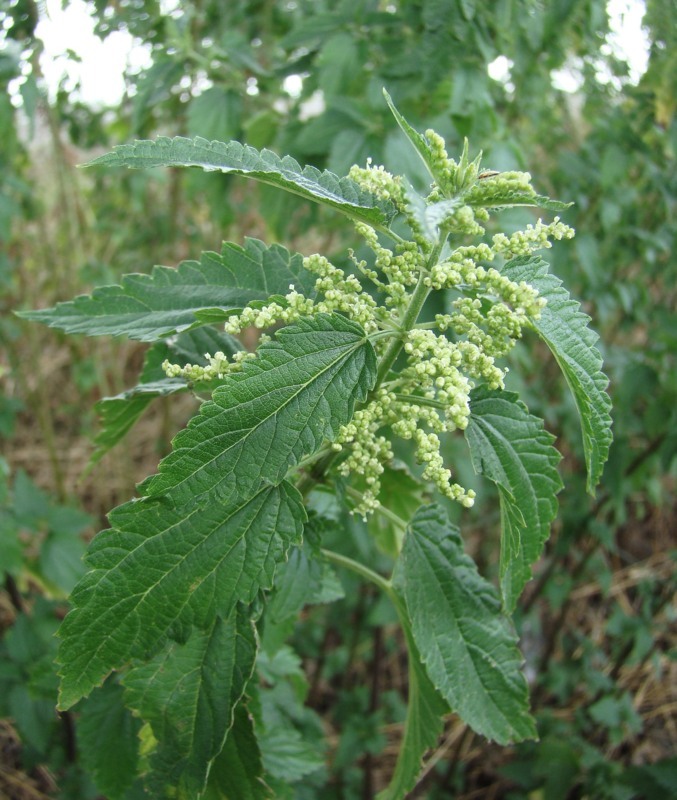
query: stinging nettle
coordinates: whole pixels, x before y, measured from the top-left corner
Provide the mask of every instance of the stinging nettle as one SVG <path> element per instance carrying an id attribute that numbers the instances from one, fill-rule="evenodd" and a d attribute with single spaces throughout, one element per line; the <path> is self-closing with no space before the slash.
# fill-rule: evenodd
<path id="1" fill-rule="evenodd" d="M 560 218 L 534 221 L 518 232 L 486 233 L 493 216 L 507 207 L 534 207 L 560 213 L 568 207 L 536 193 L 529 174 L 481 168 L 481 155 L 471 160 L 467 140 L 458 161 L 449 156 L 442 136 L 415 131 L 385 95 L 397 123 L 426 166 L 431 183 L 425 194 L 371 161 L 342 178 L 239 143 L 163 138 L 121 146 L 91 163 L 132 168 L 190 166 L 244 176 L 286 190 L 344 215 L 354 224 L 355 246 L 334 262 L 322 254 L 301 255 L 251 238 L 172 269 L 158 268 L 45 310 L 20 314 L 70 333 L 127 336 L 150 344 L 148 363 L 137 387 L 117 399 L 94 459 L 119 441 L 154 398 L 192 391 L 202 403 L 154 475 L 139 485 L 140 497 L 111 511 L 110 528 L 94 538 L 87 556 L 89 571 L 71 595 L 72 608 L 58 632 L 62 710 L 114 683 L 122 684 L 125 708 L 144 721 L 140 776 L 153 797 L 227 797 L 223 775 L 242 774 L 241 796 L 271 797 L 266 783 L 286 780 L 275 758 L 270 687 L 256 673 L 269 667 L 271 631 L 295 618 L 304 605 L 339 599 L 337 570 L 351 570 L 390 598 L 402 627 L 409 657 L 408 709 L 398 763 L 381 800 L 403 798 L 414 786 L 427 750 L 435 746 L 445 714 L 456 713 L 477 732 L 504 745 L 537 736 L 511 616 L 546 540 L 557 509 L 559 455 L 541 421 L 506 387 L 507 357 L 528 329 L 544 340 L 563 373 L 580 415 L 589 491 L 598 483 L 611 441 L 610 404 L 596 338 L 578 307 L 538 253 L 574 233 Z M 468 508 L 476 501 L 475 491 L 456 482 L 457 466 L 447 460 L 451 436 L 464 441 L 473 470 L 497 487 L 501 513 L 496 586 L 479 573 L 449 515 L 449 502 Z M 391 534 L 376 541 L 393 566 L 389 576 L 325 543 L 343 539 L 347 529 L 369 538 L 377 518 Z M 237 338 L 248 327 L 259 330 L 256 350 L 248 353 Z M 292 718 L 281 721 L 278 708 L 275 725 L 287 725 L 289 742 L 302 740 Z M 399 477 L 408 503 L 396 503 L 390 488 Z M 300 595 L 290 604 L 289 586 Z M 323 764 L 318 755 L 308 773 Z"/>

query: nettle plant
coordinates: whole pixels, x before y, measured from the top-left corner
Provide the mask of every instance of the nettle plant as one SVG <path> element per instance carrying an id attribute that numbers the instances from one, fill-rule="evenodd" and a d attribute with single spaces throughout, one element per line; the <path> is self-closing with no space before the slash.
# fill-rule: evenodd
<path id="1" fill-rule="evenodd" d="M 140 496 L 110 512 L 111 528 L 96 535 L 85 558 L 89 570 L 72 593 L 72 608 L 59 629 L 60 709 L 67 710 L 91 693 L 107 692 L 142 721 L 140 751 L 127 782 L 119 781 L 109 794 L 122 797 L 138 772 L 153 797 L 258 797 L 294 795 L 290 783 L 322 762 L 295 768 L 289 760 L 302 737 L 269 688 L 276 678 L 272 648 L 256 653 L 269 628 L 296 617 L 303 606 L 340 597 L 336 570 L 350 569 L 390 597 L 405 635 L 409 667 L 408 712 L 396 770 L 381 798 L 402 798 L 415 783 L 425 752 L 436 744 L 445 714 L 456 713 L 477 732 L 504 745 L 537 736 L 511 614 L 548 537 L 561 484 L 553 438 L 514 393 L 505 390 L 503 360 L 528 328 L 542 337 L 561 367 L 581 416 L 589 490 L 598 482 L 611 440 L 607 384 L 589 321 L 536 253 L 574 232 L 556 217 L 512 234 L 486 235 L 490 210 L 531 205 L 554 211 L 567 207 L 535 193 L 528 173 L 481 171 L 480 158 L 469 160 L 467 144 L 458 162 L 448 157 L 439 134 L 415 132 L 386 97 L 398 122 L 431 174 L 432 187 L 424 197 L 405 180 L 370 164 L 341 178 L 241 144 L 164 138 L 121 146 L 91 163 L 135 168 L 193 166 L 251 177 L 334 209 L 349 217 L 372 256 L 365 261 L 350 253 L 353 269 L 343 271 L 322 255 L 301 256 L 251 238 L 172 269 L 159 267 L 50 309 L 22 314 L 70 333 L 125 335 L 151 344 L 138 387 L 99 404 L 103 422 L 95 459 L 124 435 L 154 397 L 183 392 L 210 393 L 153 476 L 139 485 Z M 449 501 L 470 507 L 475 494 L 456 483 L 439 447 L 453 434 L 464 435 L 474 470 L 498 486 L 502 519 L 497 588 L 479 573 L 448 513 Z M 394 570 L 388 578 L 367 564 L 323 548 L 323 536 L 342 522 L 338 508 L 363 517 L 380 515 L 393 531 Z M 393 442 L 406 440 L 420 466 L 409 475 L 424 501 L 410 518 L 400 518 L 388 478 L 401 467 L 394 463 Z M 250 327 L 262 330 L 255 353 L 245 351 L 235 336 Z M 426 299 L 444 292 L 447 313 L 425 315 Z M 294 659 L 289 646 L 279 642 L 279 652 Z"/>

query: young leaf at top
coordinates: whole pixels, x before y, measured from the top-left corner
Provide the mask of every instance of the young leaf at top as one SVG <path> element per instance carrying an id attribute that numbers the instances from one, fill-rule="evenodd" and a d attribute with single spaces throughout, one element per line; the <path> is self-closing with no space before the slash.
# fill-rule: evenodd
<path id="1" fill-rule="evenodd" d="M 236 706 L 240 701 L 254 669 L 257 648 L 254 626 L 246 610 L 235 606 L 227 618 L 216 617 L 208 630 L 193 629 L 188 640 L 182 643 L 171 641 L 152 659 L 131 669 L 123 680 L 128 705 L 150 724 L 158 744 L 150 759 L 151 773 L 145 784 L 153 797 L 163 797 L 168 786 L 178 788 L 180 796 L 197 797 L 204 790 L 210 765 L 221 751 L 232 724 Z"/>
<path id="2" fill-rule="evenodd" d="M 303 268 L 303 258 L 298 254 L 293 255 L 279 245 L 268 247 L 256 239 L 246 239 L 244 247 L 224 242 L 221 253 L 203 252 L 200 261 L 184 261 L 176 269 L 156 266 L 150 274 L 130 274 L 123 277 L 120 285 L 105 286 L 95 289 L 91 296 L 83 295 L 49 309 L 17 312 L 20 317 L 43 323 L 71 334 L 127 336 L 140 341 L 152 342 L 195 327 L 224 320 L 253 301 L 267 301 L 271 295 L 288 293 L 290 283 L 307 296 L 314 296 L 315 277 Z"/>
<path id="3" fill-rule="evenodd" d="M 376 228 L 387 229 L 397 210 L 391 203 L 380 199 L 360 187 L 351 178 L 341 178 L 328 171 L 322 172 L 311 166 L 302 167 L 290 156 L 280 157 L 268 150 L 259 151 L 252 147 L 235 141 L 225 143 L 207 140 L 200 137 L 193 139 L 160 137 L 153 141 L 143 140 L 115 147 L 113 151 L 89 162 L 88 166 L 104 165 L 134 168 L 196 166 L 208 171 L 218 171 L 246 176 L 283 189 L 312 201 L 335 208 L 354 220 L 364 222 Z"/>
<path id="4" fill-rule="evenodd" d="M 403 178 L 404 198 L 407 213 L 417 224 L 421 233 L 433 244 L 437 244 L 444 233 L 444 224 L 451 213 L 462 205 L 462 201 L 458 198 L 446 199 L 432 204 L 427 202 L 425 197 L 416 191 L 407 180 Z"/>
<path id="5" fill-rule="evenodd" d="M 557 512 L 556 494 L 563 486 L 556 468 L 561 456 L 553 446 L 554 437 L 544 430 L 542 420 L 530 415 L 515 393 L 477 388 L 471 394 L 471 421 L 465 433 L 475 471 L 484 475 L 497 484 L 500 495 L 502 530 L 501 534 L 500 585 L 504 608 L 511 614 L 525 585 L 531 578 L 531 565 L 539 558 L 550 531 L 550 525 Z"/>
<path id="6" fill-rule="evenodd" d="M 207 630 L 216 614 L 227 618 L 237 602 L 251 603 L 260 588 L 271 587 L 276 563 L 283 559 L 290 545 L 300 543 L 305 514 L 299 493 L 286 481 L 277 486 L 265 484 L 247 499 L 227 506 L 216 500 L 202 505 L 175 506 L 164 498 L 146 498 L 123 504 L 109 515 L 113 528 L 94 537 L 87 558 L 89 571 L 72 593 L 73 610 L 67 615 L 58 633 L 61 639 L 57 660 L 62 666 L 60 708 L 68 708 L 92 690 L 110 672 L 137 658 L 151 658 L 165 643 L 169 636 L 185 640 L 192 626 Z"/>
<path id="7" fill-rule="evenodd" d="M 435 178 L 435 168 L 432 151 L 426 138 L 413 128 L 395 106 L 389 93 L 384 88 L 383 93 L 389 108 L 400 128 L 420 156 L 424 164 L 430 173 L 431 177 Z"/>
<path id="8" fill-rule="evenodd" d="M 515 282 L 525 281 L 536 288 L 548 303 L 542 310 L 540 319 L 531 323 L 535 329 L 551 350 L 561 369 L 571 390 L 580 416 L 587 473 L 587 489 L 591 494 L 600 479 L 612 440 L 611 400 L 605 390 L 609 383 L 608 379 L 601 370 L 602 358 L 595 344 L 599 336 L 588 326 L 590 318 L 580 311 L 579 303 L 572 300 L 559 279 L 548 273 L 548 264 L 538 257 L 517 257 L 502 267 L 502 273 Z"/>
<path id="9" fill-rule="evenodd" d="M 215 390 L 212 401 L 204 404 L 185 430 L 175 437 L 172 453 L 161 462 L 158 474 L 143 484 L 144 494 L 161 495 L 171 491 L 172 503 L 188 503 L 206 492 L 213 492 L 223 501 L 235 495 L 244 496 L 262 480 L 278 482 L 299 459 L 318 450 L 324 440 L 334 438 L 340 425 L 350 420 L 356 402 L 364 399 L 376 380 L 376 358 L 372 347 L 359 325 L 336 313 L 304 319 L 277 332 L 276 339 L 259 347 L 257 357 L 243 362 L 242 371 L 227 375 L 223 385 Z"/>
<path id="10" fill-rule="evenodd" d="M 510 623 L 500 612 L 500 602 L 493 586 L 480 576 L 472 559 L 465 554 L 459 531 L 450 522 L 443 508 L 438 505 L 423 506 L 414 516 L 406 536 L 398 568 L 398 582 L 407 605 L 413 637 L 430 679 L 455 712 L 475 731 L 502 744 L 536 737 L 535 723 L 529 713 L 527 683 L 520 669 L 522 661 Z"/>
<path id="11" fill-rule="evenodd" d="M 389 94 L 384 90 L 385 99 L 400 128 L 418 153 L 429 172 L 439 187 L 443 188 L 448 199 L 426 206 L 421 206 L 410 190 L 410 204 L 425 234 L 433 241 L 437 240 L 439 233 L 439 224 L 458 204 L 497 209 L 518 206 L 538 207 L 553 211 L 565 210 L 572 204 L 550 199 L 531 190 L 512 188 L 505 185 L 500 172 L 490 173 L 483 181 L 478 181 L 481 153 L 471 163 L 468 156 L 468 143 L 466 139 L 463 154 L 451 173 L 447 164 L 442 163 L 439 152 L 428 137 L 435 134 L 422 135 L 411 126 L 395 106 Z"/>

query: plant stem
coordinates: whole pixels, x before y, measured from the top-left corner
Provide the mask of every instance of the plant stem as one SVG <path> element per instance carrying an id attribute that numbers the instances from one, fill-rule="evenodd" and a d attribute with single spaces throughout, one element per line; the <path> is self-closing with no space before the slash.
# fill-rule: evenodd
<path id="1" fill-rule="evenodd" d="M 404 342 L 402 336 L 414 327 L 425 302 L 431 290 L 425 283 L 427 273 L 436 262 L 444 245 L 442 240 L 430 253 L 425 268 L 421 272 L 416 286 L 401 320 L 399 327 L 399 336 L 397 331 L 381 331 L 381 335 L 395 336 L 389 345 L 378 367 L 375 385 L 369 396 L 370 400 L 387 377 L 389 372 L 403 348 Z M 314 465 L 310 471 L 302 475 L 295 487 L 305 496 L 317 482 L 321 480 L 337 456 L 336 451 L 330 451 L 320 458 L 313 457 Z"/>
<path id="2" fill-rule="evenodd" d="M 326 448 L 322 451 L 323 455 L 319 458 L 309 458 L 307 461 L 308 464 L 312 463 L 312 467 L 308 472 L 304 472 L 296 483 L 297 490 L 305 497 L 315 485 L 323 479 L 328 469 L 339 453 L 329 448 Z"/>
<path id="3" fill-rule="evenodd" d="M 300 460 L 296 465 L 295 469 L 303 469 L 319 461 L 329 454 L 335 452 L 329 447 L 324 447 L 319 451 Z"/>
<path id="4" fill-rule="evenodd" d="M 322 549 L 320 551 L 325 559 L 337 565 L 348 569 L 359 575 L 375 585 L 389 597 L 396 604 L 397 598 L 394 592 L 391 582 L 359 562 L 330 550 Z"/>
<path id="5" fill-rule="evenodd" d="M 401 322 L 401 329 L 403 333 L 407 332 L 413 327 L 427 297 L 431 289 L 425 283 L 425 277 L 423 272 L 419 277 L 418 283 L 412 295 L 410 303 L 405 312 Z M 390 371 L 402 349 L 404 343 L 402 338 L 394 338 L 388 347 L 379 366 L 376 383 L 374 391 L 380 387 Z"/>
<path id="6" fill-rule="evenodd" d="M 421 271 L 417 284 L 400 322 L 400 329 L 403 335 L 408 333 L 415 325 L 425 302 L 431 290 L 426 284 L 427 274 L 437 261 L 445 243 L 443 239 L 430 253 L 425 269 Z M 374 391 L 383 383 L 401 351 L 404 344 L 402 337 L 392 341 L 383 357 L 378 369 L 376 385 Z"/>
<path id="7" fill-rule="evenodd" d="M 395 394 L 395 399 L 401 402 L 408 403 L 413 403 L 441 410 L 445 410 L 447 407 L 442 403 L 433 399 L 415 395 Z"/>

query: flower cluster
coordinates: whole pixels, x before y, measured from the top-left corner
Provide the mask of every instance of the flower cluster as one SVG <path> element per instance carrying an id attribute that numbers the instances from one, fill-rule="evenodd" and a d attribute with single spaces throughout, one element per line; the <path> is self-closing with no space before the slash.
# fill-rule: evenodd
<path id="1" fill-rule="evenodd" d="M 466 336 L 467 341 L 458 344 L 474 345 L 485 355 L 495 359 L 505 356 L 521 336 L 524 323 L 524 318 L 502 303 L 493 304 L 486 310 L 478 298 L 460 298 L 454 302 L 455 313 L 443 315 L 437 314 L 435 320 L 437 328 L 443 332 L 451 330 L 458 336 Z"/>
<path id="2" fill-rule="evenodd" d="M 365 407 L 356 411 L 351 422 L 341 428 L 332 448 L 337 452 L 346 451 L 346 455 L 336 470 L 343 476 L 360 475 L 367 486 L 352 511 L 365 517 L 379 507 L 380 479 L 385 465 L 394 457 L 389 440 L 378 432 L 389 424 L 393 433 L 401 438 L 415 441 L 417 462 L 424 465 L 422 477 L 434 484 L 440 493 L 467 507 L 473 506 L 475 493 L 451 482 L 451 471 L 445 467 L 440 451 L 440 440 L 437 434 L 454 429 L 455 425 L 451 418 L 455 412 L 461 427 L 467 426 L 469 383 L 459 374 L 459 382 L 463 387 L 457 396 L 463 395 L 462 406 L 449 403 L 449 417 L 443 419 L 437 409 L 428 405 L 430 398 L 410 396 L 411 402 L 402 399 L 392 391 L 381 388 Z M 445 389 L 438 388 L 438 397 L 446 397 Z"/>
<path id="3" fill-rule="evenodd" d="M 484 267 L 478 265 L 478 261 L 491 261 L 494 257 L 494 252 L 487 244 L 482 243 L 475 246 L 465 246 L 457 248 L 448 259 L 433 266 L 425 280 L 427 285 L 434 289 L 465 287 L 474 287 L 481 281 L 486 280 L 487 272 Z"/>
<path id="4" fill-rule="evenodd" d="M 468 354 L 464 352 L 465 342 L 452 342 L 444 336 L 436 335 L 432 330 L 414 329 L 408 333 L 404 347 L 405 352 L 409 357 L 408 365 L 401 374 L 403 379 L 418 390 L 424 392 L 431 391 L 444 410 L 445 422 L 443 430 L 448 431 L 466 428 L 469 420 L 469 395 L 472 385 L 469 379 L 461 370 L 465 365 L 467 369 Z M 485 367 L 494 380 L 496 375 L 489 368 L 495 368 L 491 359 L 486 358 Z"/>
<path id="5" fill-rule="evenodd" d="M 377 285 L 386 295 L 385 302 L 387 306 L 401 307 L 408 301 L 411 287 L 416 285 L 419 275 L 425 264 L 425 259 L 415 242 L 409 241 L 398 242 L 395 251 L 391 251 L 380 244 L 376 231 L 369 225 L 362 223 L 356 223 L 356 230 L 362 237 L 369 248 L 375 255 L 375 270 L 367 270 L 365 262 L 356 262 L 358 269 Z"/>
<path id="6" fill-rule="evenodd" d="M 469 236 L 478 236 L 484 233 L 485 229 L 478 220 L 485 221 L 488 219 L 488 214 L 485 209 L 479 208 L 474 209 L 469 205 L 465 204 L 454 209 L 446 214 L 440 225 L 444 230 L 454 234 Z"/>
<path id="7" fill-rule="evenodd" d="M 365 169 L 355 165 L 351 167 L 348 176 L 362 188 L 379 198 L 393 203 L 398 209 L 402 210 L 404 206 L 404 193 L 400 176 L 395 177 L 382 166 L 372 166 L 372 161 L 369 157 Z"/>
<path id="8" fill-rule="evenodd" d="M 347 275 L 340 269 L 331 264 L 324 256 L 313 255 L 304 259 L 304 267 L 310 272 L 318 276 L 314 289 L 324 300 L 313 300 L 297 292 L 293 285 L 289 285 L 289 293 L 283 297 L 284 302 L 274 301 L 266 305 L 257 304 L 248 307 L 238 314 L 230 316 L 224 327 L 226 332 L 236 336 L 246 327 L 267 328 L 281 322 L 287 324 L 293 323 L 302 317 L 323 313 L 341 312 L 361 325 L 368 334 L 378 330 L 379 307 L 372 296 L 363 291 L 361 283 L 355 276 Z"/>
<path id="9" fill-rule="evenodd" d="M 396 410 L 400 416 L 392 425 L 393 433 L 406 440 L 413 439 L 416 445 L 416 460 L 425 466 L 421 477 L 432 482 L 440 493 L 468 507 L 472 506 L 475 495 L 472 490 L 467 491 L 457 484 L 451 482 L 451 471 L 445 467 L 440 451 L 440 440 L 438 434 L 449 430 L 451 426 L 450 422 L 441 418 L 438 410 L 425 404 L 430 398 L 417 398 L 412 396 L 411 399 L 418 402 L 398 402 Z M 424 430 L 424 426 L 433 429 L 430 431 Z"/>
<path id="10" fill-rule="evenodd" d="M 356 274 L 350 274 L 317 253 L 303 259 L 303 267 L 316 278 L 310 298 L 302 295 L 291 284 L 285 297 L 275 296 L 266 304 L 254 303 L 228 319 L 224 330 L 237 335 L 247 326 L 262 329 L 322 313 L 340 313 L 360 324 L 385 362 L 380 366 L 377 386 L 349 422 L 341 427 L 332 446 L 338 457 L 335 469 L 341 476 L 357 475 L 360 498 L 353 511 L 365 516 L 378 508 L 382 473 L 394 454 L 384 430 L 413 443 L 423 479 L 431 482 L 441 494 L 469 508 L 475 495 L 454 482 L 440 452 L 442 434 L 466 429 L 470 420 L 470 392 L 480 382 L 492 389 L 503 388 L 507 369 L 496 364 L 520 339 L 523 328 L 539 318 L 545 301 L 530 284 L 513 281 L 489 264 L 507 257 L 528 255 L 574 233 L 556 217 L 552 223 L 537 222 L 510 236 L 499 233 L 489 242 L 461 243 L 449 250 L 444 243 L 452 237 L 484 236 L 489 207 L 528 202 L 536 196 L 528 172 L 479 172 L 480 157 L 469 160 L 467 141 L 458 163 L 448 156 L 443 138 L 433 131 L 425 132 L 426 159 L 434 180 L 427 199 L 411 195 L 401 180 L 368 161 L 365 168 L 351 167 L 350 178 L 381 201 L 393 202 L 411 228 L 410 241 L 392 232 L 393 245 L 386 248 L 373 226 L 357 221 L 356 230 L 373 254 L 373 262 L 361 261 L 349 250 Z M 251 354 L 237 354 L 230 360 L 221 352 L 207 358 L 206 366 L 163 364 L 168 375 L 199 381 L 221 378 Z M 435 315 L 434 322 L 418 323 L 415 317 L 432 291 L 445 291 L 448 313 Z M 395 375 L 392 371 L 401 350 L 406 356 L 406 365 Z M 363 287 L 361 278 L 368 280 L 381 296 L 380 302 Z M 432 255 L 444 253 L 436 262 Z"/>
<path id="11" fill-rule="evenodd" d="M 335 451 L 340 452 L 346 447 L 349 455 L 339 464 L 338 473 L 344 476 L 355 474 L 362 476 L 367 486 L 359 503 L 353 510 L 364 517 L 379 506 L 378 496 L 380 489 L 380 477 L 384 470 L 384 465 L 393 458 L 393 452 L 387 439 L 377 432 L 390 420 L 394 399 L 393 395 L 382 388 L 377 392 L 376 397 L 363 408 L 356 411 L 350 423 L 341 427 L 337 438 L 333 445 Z"/>
<path id="12" fill-rule="evenodd" d="M 440 452 L 439 434 L 467 427 L 470 415 L 469 398 L 473 383 L 469 375 L 484 380 L 492 386 L 502 385 L 503 372 L 475 345 L 466 341 L 454 342 L 427 329 L 415 329 L 407 333 L 404 349 L 410 363 L 399 375 L 394 384 L 403 394 L 381 387 L 368 405 L 356 412 L 351 422 L 342 427 L 333 446 L 336 451 L 349 451 L 337 470 L 343 475 L 356 474 L 363 477 L 367 487 L 355 512 L 365 515 L 377 508 L 383 465 L 393 457 L 388 440 L 378 432 L 389 424 L 393 433 L 401 438 L 415 441 L 417 461 L 424 465 L 423 478 L 432 482 L 442 494 L 468 507 L 472 504 L 474 495 L 451 481 L 451 471 L 445 467 Z"/>
<path id="13" fill-rule="evenodd" d="M 374 333 L 378 328 L 378 305 L 374 298 L 364 290 L 358 278 L 353 275 L 346 275 L 344 271 L 331 264 L 325 257 L 316 254 L 304 259 L 303 263 L 305 268 L 312 273 L 318 276 L 315 286 L 316 292 L 324 296 L 324 301 L 317 302 L 315 306 L 318 313 L 327 313 L 338 311 L 345 314 L 350 318 L 361 325 L 367 333 Z"/>
<path id="14" fill-rule="evenodd" d="M 182 378 L 193 383 L 211 381 L 217 379 L 222 379 L 229 373 L 241 369 L 242 362 L 248 358 L 253 358 L 255 354 L 243 350 L 233 354 L 231 361 L 222 351 L 217 351 L 214 355 L 204 354 L 207 365 L 188 364 L 182 365 L 172 363 L 167 359 L 163 360 L 162 367 L 168 378 Z"/>
<path id="15" fill-rule="evenodd" d="M 251 306 L 247 307 L 239 314 L 230 316 L 224 326 L 224 330 L 231 335 L 237 335 L 244 329 L 248 327 L 255 327 L 261 329 L 267 328 L 279 322 L 291 323 L 305 316 L 315 313 L 315 303 L 299 293 L 290 285 L 289 292 L 284 298 L 285 303 L 275 302 L 262 306 L 255 307 Z"/>
<path id="16" fill-rule="evenodd" d="M 525 230 L 516 232 L 509 237 L 502 233 L 496 234 L 493 238 L 493 245 L 492 249 L 494 253 L 508 254 L 511 256 L 528 255 L 537 250 L 553 247 L 550 239 L 560 240 L 565 238 L 570 240 L 574 235 L 574 230 L 560 221 L 558 216 L 551 223 L 545 224 L 539 219 L 535 225 L 528 224 Z"/>
<path id="17" fill-rule="evenodd" d="M 468 508 L 473 507 L 475 496 L 475 491 L 467 490 L 458 484 L 451 482 L 451 471 L 444 467 L 443 459 L 440 453 L 440 440 L 436 433 L 427 433 L 421 429 L 417 429 L 415 436 L 417 446 L 416 453 L 417 460 L 425 465 L 422 475 L 425 479 L 430 480 L 437 488 L 440 493 Z"/>

